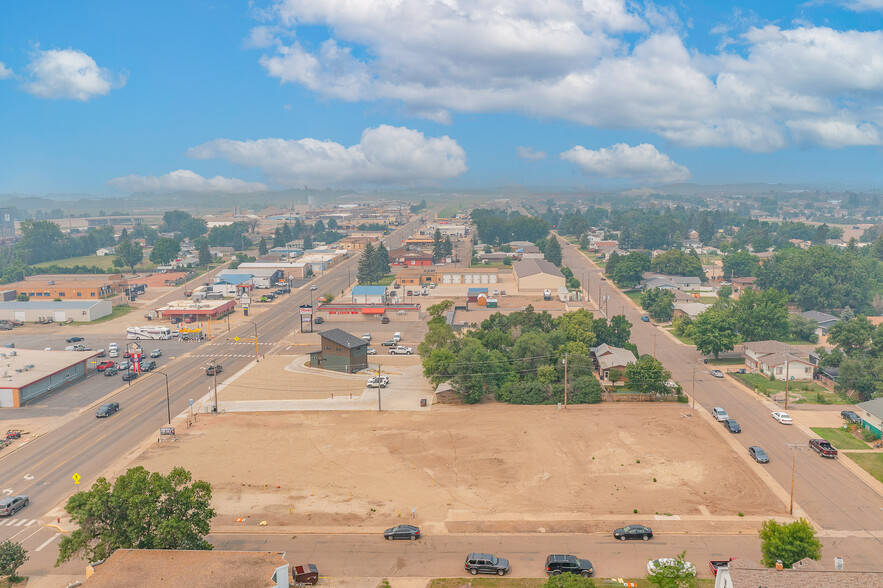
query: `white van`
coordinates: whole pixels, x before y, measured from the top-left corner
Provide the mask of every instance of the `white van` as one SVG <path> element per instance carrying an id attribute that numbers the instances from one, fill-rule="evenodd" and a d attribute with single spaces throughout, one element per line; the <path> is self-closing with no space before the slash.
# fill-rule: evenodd
<path id="1" fill-rule="evenodd" d="M 397 342 L 396 343 L 400 342 L 402 337 L 400 332 L 395 332 L 395 334 L 393 336 L 393 341 Z"/>

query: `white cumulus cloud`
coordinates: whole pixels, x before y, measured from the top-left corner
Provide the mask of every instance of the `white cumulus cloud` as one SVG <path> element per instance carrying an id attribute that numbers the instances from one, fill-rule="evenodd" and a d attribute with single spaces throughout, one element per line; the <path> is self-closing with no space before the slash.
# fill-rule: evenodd
<path id="1" fill-rule="evenodd" d="M 57 99 L 71 99 L 85 101 L 97 96 L 106 95 L 112 89 L 125 85 L 125 76 L 116 75 L 106 68 L 99 67 L 91 57 L 82 51 L 70 49 L 36 51 L 27 67 L 28 79 L 23 86 L 26 91 L 40 98 Z"/>
<path id="2" fill-rule="evenodd" d="M 576 164 L 585 175 L 609 178 L 623 178 L 631 180 L 664 183 L 682 182 L 690 178 L 691 174 L 687 168 L 674 162 L 665 154 L 661 153 L 651 144 L 640 144 L 633 147 L 623 143 L 619 143 L 607 148 L 590 150 L 578 145 L 560 155 L 563 160 Z"/>
<path id="3" fill-rule="evenodd" d="M 4 62 L 0 62 L 0 80 L 7 78 L 12 76 L 13 74 L 12 70 L 5 66 Z"/>
<path id="4" fill-rule="evenodd" d="M 532 147 L 520 146 L 516 147 L 517 156 L 522 159 L 531 160 L 541 160 L 546 158 L 547 154 L 543 151 L 534 150 Z"/>
<path id="5" fill-rule="evenodd" d="M 248 182 L 238 179 L 219 176 L 208 178 L 202 176 L 190 170 L 180 169 L 161 176 L 152 176 L 132 175 L 111 179 L 108 184 L 130 192 L 205 192 L 248 193 L 265 191 L 269 188 L 262 183 Z"/>
<path id="6" fill-rule="evenodd" d="M 839 4 L 849 9 L 860 12 L 863 11 L 883 11 L 883 0 L 840 0 Z"/>
<path id="7" fill-rule="evenodd" d="M 710 53 L 691 46 L 674 9 L 624 0 L 294 0 L 278 0 L 253 33 L 266 47 L 260 61 L 268 74 L 284 84 L 297 84 L 324 98 L 352 101 L 394 101 L 404 106 L 403 112 L 448 123 L 453 113 L 519 112 L 542 119 L 562 119 L 600 128 L 648 130 L 678 145 L 731 147 L 760 152 L 782 149 L 797 138 L 791 131 L 808 119 L 827 126 L 826 133 L 802 133 L 799 141 L 816 141 L 823 146 L 867 145 L 869 134 L 836 124 L 845 119 L 860 120 L 877 127 L 883 124 L 883 109 L 877 108 L 883 91 L 883 30 L 841 30 L 809 24 L 753 27 L 727 31 L 728 45 Z M 300 27 L 325 27 L 330 37 L 314 45 L 296 35 Z M 883 0 L 850 0 L 850 6 L 872 8 Z"/>
<path id="8" fill-rule="evenodd" d="M 456 141 L 447 136 L 426 138 L 422 132 L 406 128 L 382 125 L 364 130 L 359 143 L 348 147 L 335 142 L 307 138 L 296 140 L 272 138 L 243 141 L 218 139 L 190 149 L 187 156 L 199 159 L 221 158 L 241 166 L 259 168 L 281 185 L 292 187 L 307 185 L 322 185 L 384 184 L 411 185 L 426 182 L 434 182 L 458 176 L 467 170 L 465 152 Z"/>

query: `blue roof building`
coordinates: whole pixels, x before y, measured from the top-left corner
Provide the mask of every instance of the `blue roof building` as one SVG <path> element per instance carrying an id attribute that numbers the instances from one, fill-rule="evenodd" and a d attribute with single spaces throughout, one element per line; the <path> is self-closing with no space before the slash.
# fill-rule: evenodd
<path id="1" fill-rule="evenodd" d="M 364 286 L 360 285 L 353 288 L 352 297 L 352 303 L 357 304 L 385 304 L 387 288 L 386 286 Z"/>

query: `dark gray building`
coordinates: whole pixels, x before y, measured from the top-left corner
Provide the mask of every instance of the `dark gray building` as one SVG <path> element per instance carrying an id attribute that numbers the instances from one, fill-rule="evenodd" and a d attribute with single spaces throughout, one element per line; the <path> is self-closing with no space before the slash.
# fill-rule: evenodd
<path id="1" fill-rule="evenodd" d="M 339 329 L 333 329 L 320 333 L 322 349 L 310 353 L 310 366 L 323 368 L 346 373 L 354 373 L 368 368 L 367 355 L 368 342 Z"/>

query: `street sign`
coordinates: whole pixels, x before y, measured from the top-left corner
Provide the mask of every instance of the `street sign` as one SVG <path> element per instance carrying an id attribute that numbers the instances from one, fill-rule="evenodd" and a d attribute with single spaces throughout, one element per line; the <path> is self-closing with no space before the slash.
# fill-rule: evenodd
<path id="1" fill-rule="evenodd" d="M 234 339 L 234 341 L 239 341 L 239 337 L 237 336 L 235 336 Z"/>
<path id="2" fill-rule="evenodd" d="M 166 436 L 168 435 L 173 436 L 175 435 L 175 428 L 173 427 L 161 427 L 160 432 L 161 435 Z"/>
<path id="3" fill-rule="evenodd" d="M 81 477 L 78 473 L 74 473 L 76 474 L 73 474 L 72 478 L 75 484 L 79 485 L 80 483 Z"/>

